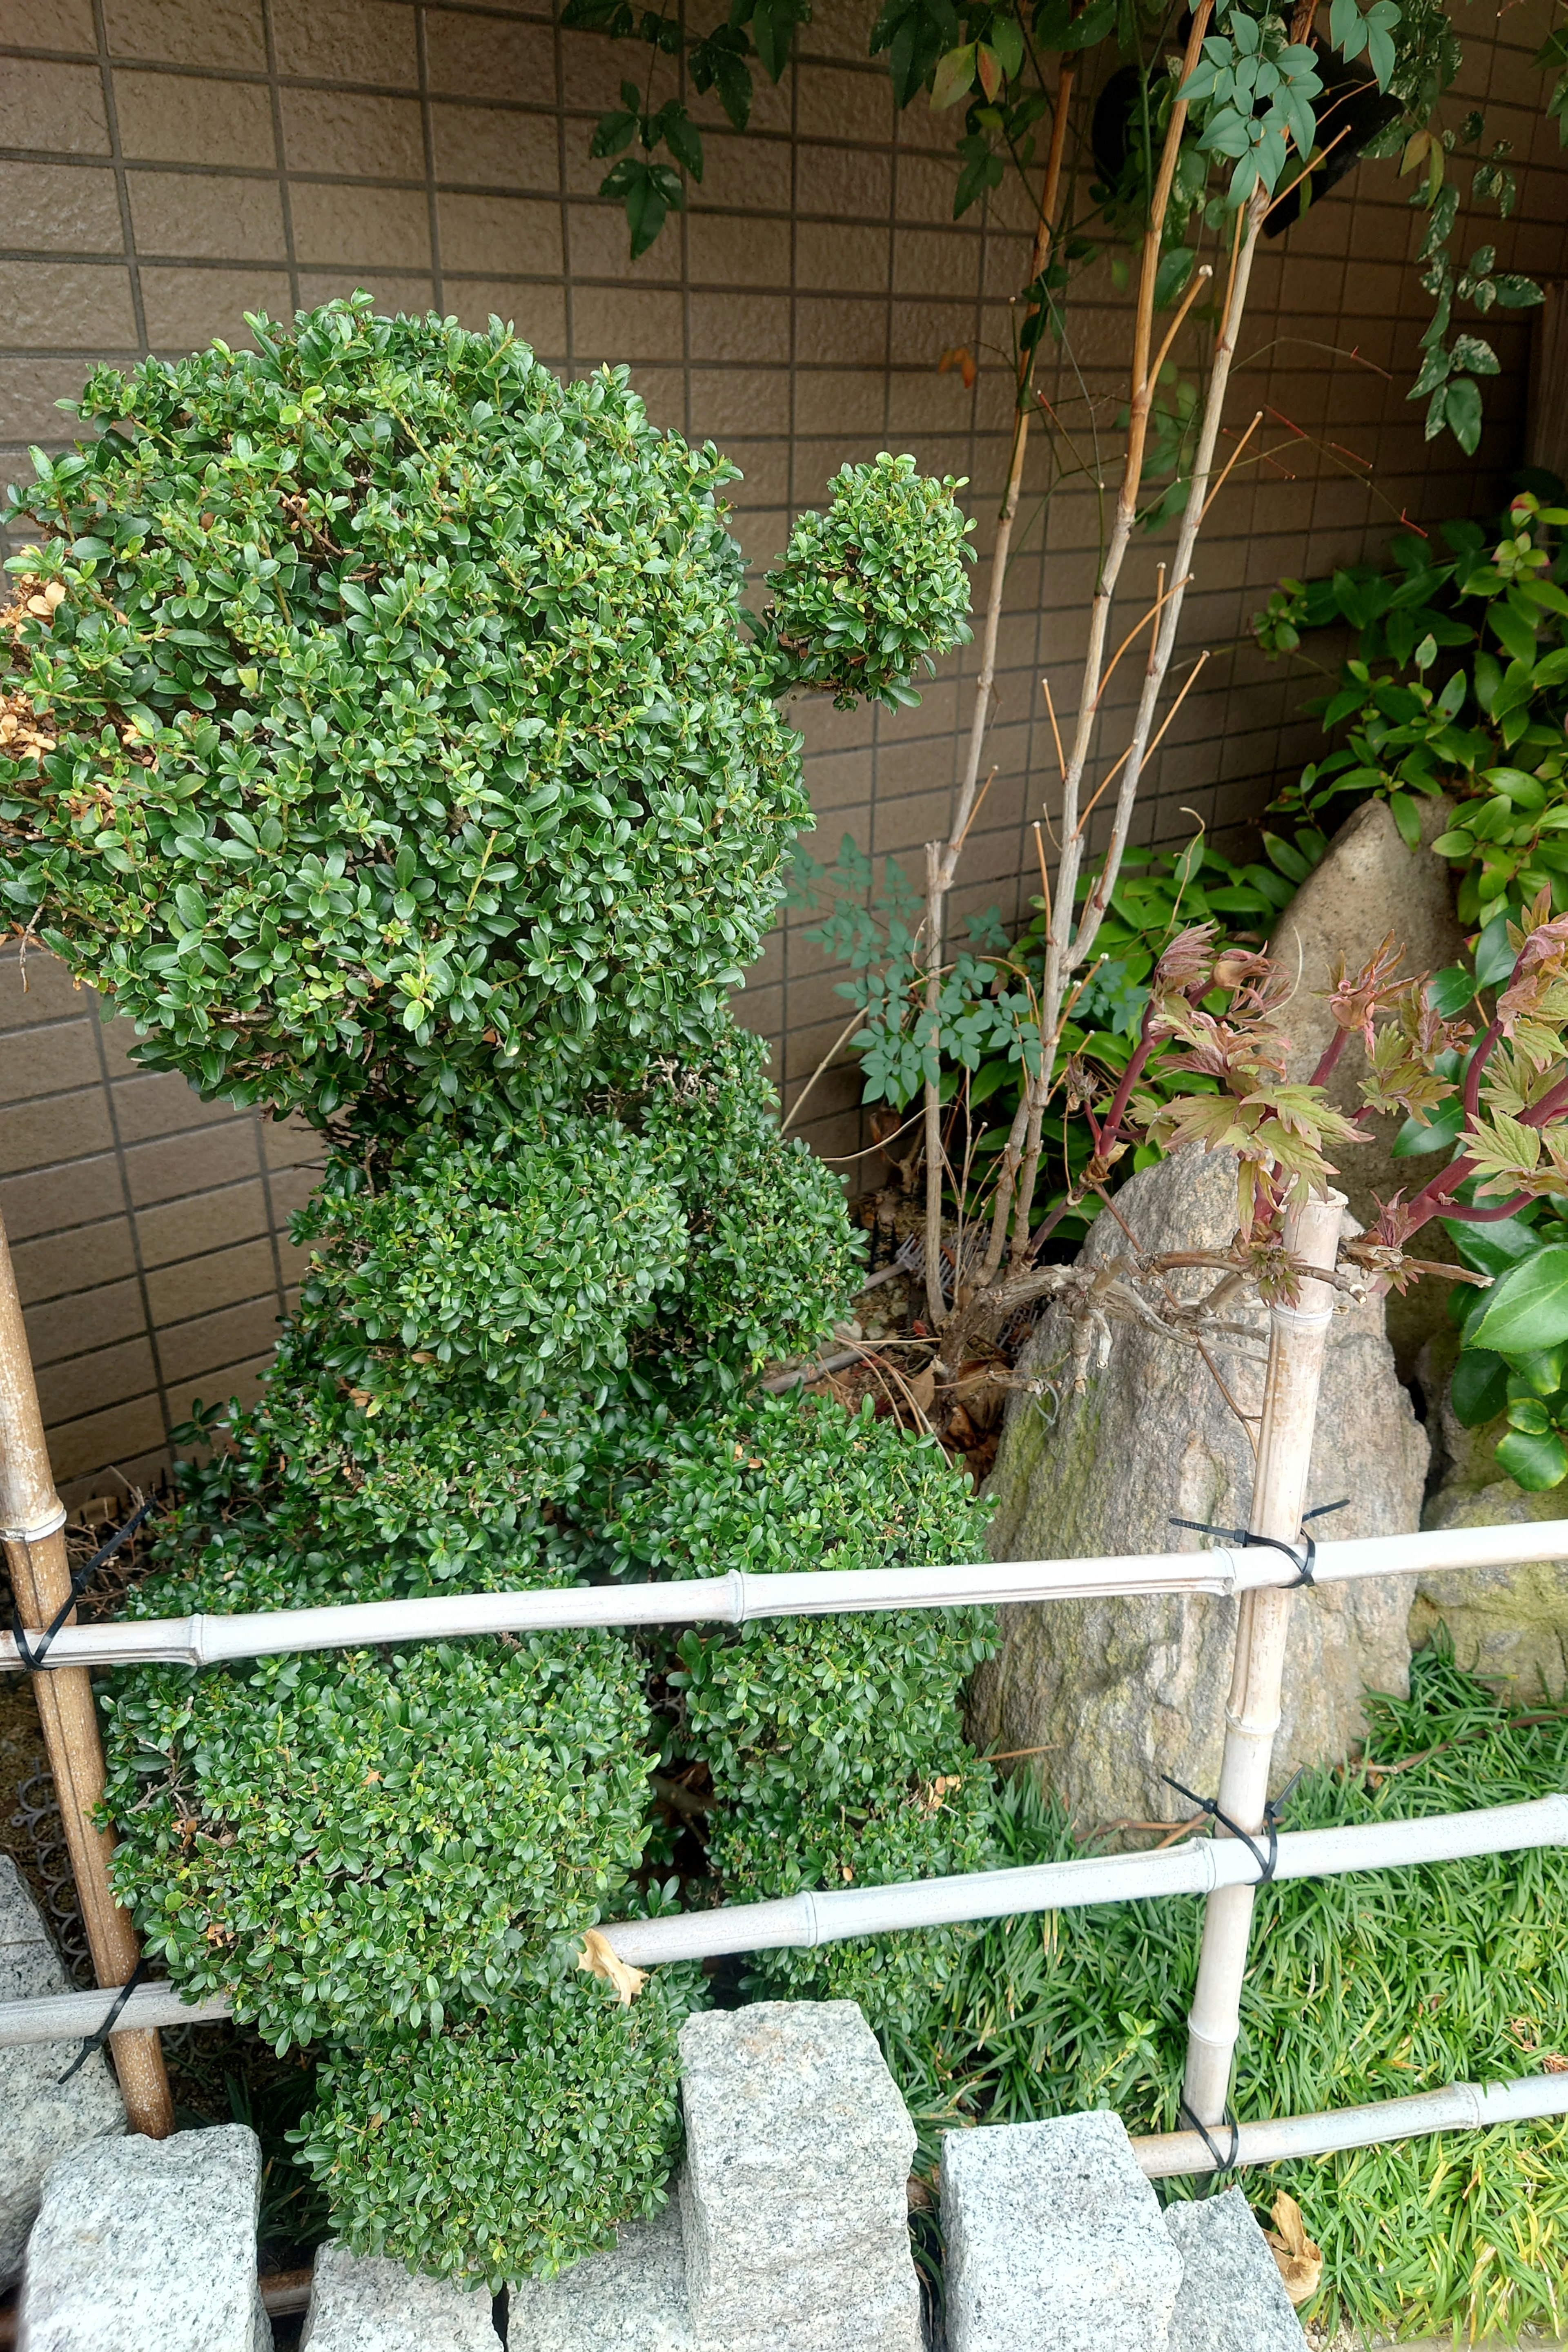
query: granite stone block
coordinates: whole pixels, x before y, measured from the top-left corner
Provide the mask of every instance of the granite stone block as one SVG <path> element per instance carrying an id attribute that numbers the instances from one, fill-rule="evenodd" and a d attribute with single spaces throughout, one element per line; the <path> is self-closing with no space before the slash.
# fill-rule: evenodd
<path id="1" fill-rule="evenodd" d="M 257 2222 L 261 2180 L 260 2148 L 255 2134 L 242 2126 L 182 2131 L 163 2142 L 136 2136 L 100 2140 L 55 2164 L 43 2184 L 40 2211 L 27 2247 L 19 2335 L 28 2352 L 271 2352 L 272 2332 L 257 2284 Z"/>
<path id="2" fill-rule="evenodd" d="M 983 2127 L 945 2135 L 942 2165 L 942 2213 L 947 2249 L 946 2315 L 949 2352 L 1163 2352 L 1183 2265 L 1119 2117 L 1092 2111 L 1037 2125 Z"/>
<path id="3" fill-rule="evenodd" d="M 492 2319 L 492 2297 L 486 2287 L 468 2291 L 450 2282 L 411 2273 L 401 2263 L 385 2258 L 357 2258 L 334 2242 L 319 2248 L 313 2268 L 310 2302 L 300 2347 L 316 2352 L 497 2352 L 499 2341 Z"/>
<path id="4" fill-rule="evenodd" d="M 588 2257 L 554 2280 L 526 2282 L 510 2292 L 508 2352 L 697 2352 L 688 2313 L 679 2209 L 673 2199 L 651 2220 L 623 2224 L 615 2249 Z"/>
<path id="5" fill-rule="evenodd" d="M 758 2003 L 737 2011 L 708 2011 L 688 2019 L 680 2032 L 688 2158 L 680 2194 L 689 2305 L 700 2352 L 777 2352 L 782 2317 L 788 2316 L 792 2352 L 921 2352 L 919 2293 L 907 2235 L 907 2183 L 916 2135 L 876 2041 L 855 2003 Z"/>
<path id="6" fill-rule="evenodd" d="M 106 2054 L 97 2053 L 64 2085 L 58 2079 L 76 2054 L 74 2045 L 52 2042 L 0 2049 L 0 2290 L 11 2284 L 20 2273 L 27 2236 L 37 2216 L 43 2179 L 55 2161 L 94 2140 L 124 2132 L 123 2104 Z M 0 2000 L 10 2001 L 60 1994 L 72 1989 L 37 1907 L 10 1857 L 0 1854 Z"/>
<path id="7" fill-rule="evenodd" d="M 1307 2337 L 1286 2293 L 1275 2258 L 1239 2185 L 1220 2195 L 1167 2206 L 1163 2219 L 1184 2263 L 1184 2276 L 1170 2325 L 1168 2352 L 1305 2352 Z"/>

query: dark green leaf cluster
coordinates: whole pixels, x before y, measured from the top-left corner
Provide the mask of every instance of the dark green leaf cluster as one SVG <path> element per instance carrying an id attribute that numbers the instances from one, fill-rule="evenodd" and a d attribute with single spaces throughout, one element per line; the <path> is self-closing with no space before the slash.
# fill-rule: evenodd
<path id="1" fill-rule="evenodd" d="M 718 499 L 733 468 L 651 426 L 622 369 L 564 386 L 498 322 L 482 337 L 437 320 L 378 320 L 360 296 L 300 317 L 292 334 L 257 323 L 258 351 L 96 373 L 80 404 L 83 418 L 123 425 L 38 468 L 19 509 L 58 534 L 26 562 L 65 595 L 21 624 L 26 695 L 57 743 L 41 758 L 0 761 L 0 815 L 11 908 L 151 1033 L 142 1060 L 184 1070 L 208 1091 L 325 1116 L 356 1101 L 374 1118 L 429 1113 L 545 1045 L 558 1065 L 590 1061 L 600 1019 L 667 1044 L 709 1034 L 773 910 L 784 847 L 806 814 L 794 739 L 762 690 L 770 673 L 739 621 L 742 563 Z"/>
<path id="2" fill-rule="evenodd" d="M 1447 793 L 1459 803 L 1451 824 L 1433 845 L 1458 868 L 1459 920 L 1484 929 L 1550 888 L 1555 909 L 1568 908 L 1568 759 L 1563 732 L 1568 711 L 1568 508 L 1518 495 L 1491 534 L 1468 520 L 1443 525 L 1446 555 L 1430 540 L 1400 534 L 1391 543 L 1394 570 L 1342 570 L 1325 582 L 1284 581 L 1253 626 L 1267 651 L 1292 651 L 1305 630 L 1346 623 L 1361 634 L 1357 654 L 1343 664 L 1339 691 L 1311 705 L 1328 729 L 1347 726 L 1346 741 L 1305 770 L 1300 783 L 1276 805 L 1316 813 L 1344 794 L 1383 797 L 1412 848 L 1421 840 L 1420 800 Z"/>
<path id="3" fill-rule="evenodd" d="M 281 2048 L 323 2037 L 352 2039 L 394 2020 L 439 2032 L 448 2011 L 506 2004 L 525 1992 L 544 1945 L 622 1903 L 647 1839 L 647 1712 L 634 1653 L 615 1634 L 533 1635 L 370 1653 L 300 1654 L 198 1677 L 163 1667 L 127 1679 L 108 1704 L 111 1761 L 107 1805 L 132 1832 L 115 1848 L 115 1880 L 149 1947 L 192 1991 L 229 1991 L 237 2014 Z"/>
<path id="4" fill-rule="evenodd" d="M 652 1066 L 637 1112 L 655 1166 L 681 1205 L 688 1234 L 681 1284 L 668 1290 L 639 1359 L 639 1370 L 662 1381 L 728 1390 L 769 1361 L 807 1353 L 826 1337 L 856 1291 L 863 1240 L 847 1224 L 841 1184 L 800 1140 L 780 1136 L 763 1041 L 731 1027 L 702 1062 Z"/>
<path id="5" fill-rule="evenodd" d="M 797 687 L 833 691 L 837 707 L 850 708 L 858 695 L 896 708 L 920 701 L 910 683 L 922 660 L 934 672 L 934 657 L 969 641 L 969 587 L 963 565 L 974 558 L 967 535 L 973 530 L 952 495 L 961 483 L 920 476 L 911 457 L 881 453 L 871 464 L 845 466 L 831 482 L 832 499 L 826 512 L 807 511 L 796 523 L 782 564 L 765 576 L 772 597 L 763 637 L 775 661 L 776 691 Z"/>
<path id="6" fill-rule="evenodd" d="M 1493 1278 L 1491 1289 L 1463 1294 L 1452 1303 L 1463 1337 L 1452 1380 L 1451 1402 L 1461 1425 L 1479 1429 L 1500 1423 L 1496 1450 L 1498 1466 L 1528 1493 L 1548 1491 L 1568 1479 L 1568 1223 L 1547 1203 L 1486 1224 L 1444 1221 L 1463 1264 Z"/>
<path id="7" fill-rule="evenodd" d="M 671 1745 L 706 1767 L 714 1789 L 708 1852 L 731 1899 L 746 1900 L 849 1883 L 878 1884 L 984 1867 L 991 1775 L 967 1746 L 956 1702 L 963 1680 L 995 1646 L 991 1612 L 978 1608 L 757 1622 L 735 1630 L 694 1629 L 676 1643 L 664 1677 L 678 1705 Z M 598 1558 L 617 1573 L 715 1577 L 736 1566 L 753 1573 L 967 1562 L 982 1557 L 985 1513 L 935 1444 L 914 1445 L 867 1409 L 851 1417 L 832 1402 L 763 1398 L 726 1412 L 629 1424 L 610 1464 Z M 951 1964 L 952 1937 L 917 1934 L 834 1947 L 831 1951 L 769 1956 L 757 1980 L 767 1987 L 862 2000 L 879 2018 L 918 2007 Z"/>
<path id="8" fill-rule="evenodd" d="M 362 1377 L 378 1393 L 384 1359 L 392 1381 L 475 1378 L 523 1391 L 541 1389 L 556 1371 L 567 1381 L 626 1367 L 632 1329 L 651 1318 L 655 1297 L 681 1284 L 688 1232 L 676 1191 L 659 1176 L 650 1146 L 611 1118 L 552 1120 L 547 1141 L 531 1138 L 510 1121 L 486 1141 L 458 1144 L 441 1131 L 427 1132 L 400 1155 L 393 1181 L 378 1189 L 341 1161 L 294 1225 L 295 1239 L 328 1244 L 315 1259 L 302 1304 L 323 1327 L 362 1333 L 372 1352 Z"/>
<path id="9" fill-rule="evenodd" d="M 677 2028 L 703 1995 L 696 1969 L 679 1966 L 657 1971 L 630 2010 L 563 1960 L 523 2009 L 482 2013 L 431 2037 L 384 2032 L 324 2063 L 318 2077 L 322 2101 L 300 2137 L 303 2159 L 331 2191 L 334 2233 L 357 2254 L 390 2254 L 434 2275 L 482 2280 L 494 2290 L 531 2276 L 549 2276 L 613 2241 L 616 2220 L 651 2214 L 662 2204 L 670 2150 L 679 2141 Z"/>

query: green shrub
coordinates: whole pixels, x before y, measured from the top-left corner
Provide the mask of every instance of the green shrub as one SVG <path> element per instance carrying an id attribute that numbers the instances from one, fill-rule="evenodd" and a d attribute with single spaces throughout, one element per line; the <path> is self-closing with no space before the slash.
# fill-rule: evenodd
<path id="1" fill-rule="evenodd" d="M 708 1854 L 730 1900 L 755 1900 L 809 1888 L 931 1876 L 985 1866 L 992 1777 L 967 1745 L 955 1698 L 968 1675 L 996 1645 L 991 1611 L 979 1608 L 754 1621 L 740 1628 L 696 1627 L 664 1647 L 661 1675 L 676 1700 L 671 1747 L 707 1767 L 714 1791 Z M 982 1559 L 985 1511 L 933 1441 L 915 1445 L 866 1406 L 852 1417 L 832 1402 L 781 1397 L 749 1402 L 727 1412 L 632 1423 L 616 1444 L 595 1557 L 616 1574 L 677 1576 L 879 1569 L 915 1560 L 958 1562 Z M 913 2013 L 946 1977 L 956 1937 L 930 1932 L 760 1957 L 752 1979 L 760 1990 L 857 1998 L 879 2023 Z"/>
<path id="2" fill-rule="evenodd" d="M 551 2275 L 592 2249 L 613 2244 L 612 2221 L 657 2211 L 679 2124 L 675 2030 L 701 1995 L 697 1969 L 680 1966 L 659 1969 L 628 2012 L 607 1989 L 574 1975 L 557 1976 L 515 2012 L 487 2011 L 432 2039 L 384 2032 L 321 2067 L 321 2103 L 301 2137 L 304 2162 L 331 2190 L 334 2232 L 358 2254 L 393 2254 L 437 2275 L 480 2276 L 493 2290 L 528 2275 Z"/>
<path id="3" fill-rule="evenodd" d="M 1331 2110 L 1416 2094 L 1460 2080 L 1498 2081 L 1531 2074 L 1568 2049 L 1568 1853 L 1549 1847 L 1430 1866 L 1279 1884 L 1258 1891 L 1233 2103 L 1241 2119 Z M 1115 2108 L 1133 2134 L 1175 2129 L 1201 1927 L 1201 1900 L 1174 1897 L 994 1922 L 966 1947 L 943 1997 L 927 2008 L 918 2032 L 888 2036 L 889 2055 L 932 2161 L 942 2130 L 966 2123 L 1028 2121 L 1092 2107 Z M 1250 2171 L 1242 2181 L 1264 2213 L 1280 2186 L 1295 2196 L 1325 2257 L 1322 2289 L 1302 2317 L 1402 2339 L 1452 2330 L 1466 2342 L 1528 2326 L 1559 2331 L 1568 2265 L 1568 2122 L 1559 2118 L 1468 2134 L 1439 2134 Z M 1290 1829 L 1415 1817 L 1528 1801 L 1568 1786 L 1568 1712 L 1510 1707 L 1436 1648 L 1416 1654 L 1409 1701 L 1373 1698 L 1363 1764 L 1307 1773 L 1288 1807 Z M 1021 1864 L 1081 1855 L 1064 1815 L 1022 1777 L 1003 1792 L 994 1824 L 1003 1861 Z"/>
<path id="4" fill-rule="evenodd" d="M 807 810 L 776 696 L 795 683 L 903 699 L 918 657 L 963 634 L 963 517 L 905 458 L 849 470 L 822 530 L 805 518 L 776 585 L 786 626 L 741 614 L 742 556 L 723 528 L 724 460 L 652 429 L 622 370 L 563 387 L 504 328 L 376 318 L 360 296 L 257 333 L 258 350 L 94 374 L 81 413 L 114 429 L 53 461 L 17 504 L 57 534 L 14 562 L 27 592 L 0 647 L 29 751 L 0 761 L 0 822 L 13 913 L 142 1026 L 140 1057 L 216 1093 L 328 1128 L 326 1180 L 295 1230 L 313 1256 L 259 1402 L 205 1412 L 141 1612 L 274 1608 L 602 1576 L 976 1554 L 982 1517 L 938 1454 L 829 1408 L 750 1394 L 767 1358 L 816 1347 L 852 1294 L 858 1251 L 836 1179 L 777 1130 L 762 1045 L 735 1030 L 725 1002 L 779 900 L 782 849 Z M 752 1634 L 714 1647 L 672 1693 L 673 1648 L 607 1632 L 289 1657 L 192 1676 L 164 1667 L 116 1676 L 106 1709 L 117 1887 L 180 1983 L 224 1991 L 272 2041 L 326 2044 L 306 2151 L 348 2243 L 495 2284 L 570 2263 L 658 2202 L 677 2140 L 675 2029 L 702 1981 L 667 1970 L 625 2010 L 574 1962 L 583 1928 L 677 1899 L 647 1778 L 659 1761 L 713 1759 L 715 1852 L 742 1894 L 763 1875 L 923 1871 L 984 1847 L 986 1784 L 958 1732 L 957 1685 L 989 1638 L 979 1618 L 774 1635 L 800 1685 L 788 1693 Z M 909 2015 L 941 1971 L 910 1943 L 834 1959 L 898 1983 L 884 2013 Z M 795 1779 L 770 1765 L 805 1693 L 811 1717 Z M 839 1790 L 837 1831 L 819 1821 L 811 1773 Z"/>
<path id="5" fill-rule="evenodd" d="M 623 369 L 564 386 L 509 331 L 373 317 L 364 299 L 303 315 L 292 334 L 256 325 L 258 351 L 95 371 L 79 403 L 83 422 L 124 424 L 58 459 L 35 454 L 39 484 L 21 502 L 57 530 L 34 569 L 66 590 L 48 624 L 33 624 L 30 698 L 59 740 L 46 760 L 0 765 L 10 908 L 152 1034 L 138 1056 L 229 1097 L 325 1115 L 367 1097 L 377 1118 L 426 1116 L 539 1051 L 591 1064 L 599 1020 L 666 1043 L 708 1034 L 773 911 L 777 866 L 806 814 L 794 739 L 769 700 L 770 664 L 740 625 L 743 563 L 718 502 L 735 468 L 652 427 Z"/>
<path id="6" fill-rule="evenodd" d="M 589 1633 L 399 1647 L 388 1653 L 305 1653 L 193 1678 L 179 1669 L 152 1669 L 110 1702 L 110 1811 L 133 1829 L 115 1853 L 117 1885 L 134 1904 L 144 1938 L 188 1989 L 232 1993 L 237 2013 L 280 2048 L 400 2021 L 440 2032 L 447 2010 L 507 2003 L 532 1979 L 542 1942 L 623 1906 L 647 1837 L 647 1713 L 635 1653 L 618 1636 Z"/>
<path id="7" fill-rule="evenodd" d="M 765 577 L 773 600 L 766 635 L 775 656 L 778 684 L 833 689 L 837 706 L 849 709 L 859 695 L 894 709 L 920 702 L 910 682 L 922 660 L 934 670 L 932 656 L 969 640 L 968 590 L 963 564 L 974 559 L 965 522 L 952 499 L 958 482 L 921 478 L 911 457 L 882 454 L 870 465 L 846 465 L 831 482 L 832 499 L 826 513 L 806 512 L 796 521 L 784 562 Z"/>

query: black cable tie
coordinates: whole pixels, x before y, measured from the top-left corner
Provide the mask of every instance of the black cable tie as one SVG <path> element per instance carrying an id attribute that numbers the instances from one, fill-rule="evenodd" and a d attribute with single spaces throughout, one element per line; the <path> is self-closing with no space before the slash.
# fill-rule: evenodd
<path id="1" fill-rule="evenodd" d="M 1281 1590 L 1290 1591 L 1315 1585 L 1316 1539 L 1305 1530 L 1308 1521 L 1349 1507 L 1350 1497 L 1340 1501 L 1319 1507 L 1303 1515 L 1301 1528 L 1301 1551 L 1285 1541 L 1244 1529 L 1223 1527 L 1172 1516 L 1167 1524 L 1240 1544 L 1244 1548 L 1271 1548 L 1282 1552 L 1298 1570 L 1295 1579 Z"/>
<path id="2" fill-rule="evenodd" d="M 1201 1812 L 1225 1828 L 1235 1838 L 1246 1845 L 1258 1865 L 1258 1885 L 1268 1884 L 1273 1879 L 1278 1859 L 1278 1826 L 1269 1817 L 1269 1808 L 1265 1808 L 1265 1825 L 1270 1833 L 1267 1854 L 1250 1835 L 1221 1811 L 1217 1800 L 1202 1798 L 1167 1774 L 1162 1774 L 1163 1780 L 1198 1808 Z"/>
<path id="3" fill-rule="evenodd" d="M 1198 2134 L 1214 2160 L 1215 2176 L 1219 2177 L 1237 2169 L 1239 2146 L 1239 2126 L 1229 2102 L 1226 2104 L 1223 2120 L 1230 2134 L 1229 2153 L 1223 2157 L 1209 2129 L 1183 2100 L 1178 2103 L 1177 2117 Z"/>
<path id="4" fill-rule="evenodd" d="M 89 2057 L 104 2046 L 132 1995 L 144 1979 L 148 1961 L 144 1954 L 138 1960 L 130 1977 L 120 1989 L 103 2021 L 96 2031 L 82 2041 L 78 2055 L 67 2071 L 58 2078 L 58 2086 L 64 2085 L 84 2066 Z"/>
<path id="5" fill-rule="evenodd" d="M 29 1643 L 14 1598 L 11 1608 L 11 1627 L 21 1664 L 30 1674 L 52 1670 L 47 1662 L 48 1650 L 79 1600 L 95 1572 L 123 1545 L 155 1507 L 155 1498 L 149 1498 L 94 1554 L 88 1562 L 71 1574 L 69 1593 L 41 1634 L 36 1651 Z"/>

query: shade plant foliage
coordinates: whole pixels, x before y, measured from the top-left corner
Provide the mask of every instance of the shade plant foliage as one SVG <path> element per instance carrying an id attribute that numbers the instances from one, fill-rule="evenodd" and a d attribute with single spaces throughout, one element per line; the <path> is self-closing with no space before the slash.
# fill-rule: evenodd
<path id="1" fill-rule="evenodd" d="M 733 1026 L 726 993 L 756 954 L 805 804 L 782 698 L 796 688 L 894 698 L 965 630 L 964 525 L 951 493 L 891 457 L 840 474 L 826 515 L 803 519 L 761 617 L 742 614 L 742 556 L 724 526 L 725 460 L 652 428 L 622 369 L 563 387 L 505 328 L 378 318 L 360 296 L 174 362 L 95 373 L 79 404 L 89 435 L 12 499 L 34 531 L 6 625 L 0 814 L 11 918 L 138 1023 L 141 1064 L 321 1130 L 326 1172 L 298 1227 L 311 1263 L 259 1403 L 206 1412 L 139 1612 L 268 1608 L 634 1576 L 977 1555 L 984 1515 L 937 1448 L 832 1406 L 760 1394 L 760 1366 L 823 1338 L 854 1290 L 858 1252 L 836 1181 L 778 1130 L 761 1045 Z M 708 1990 L 695 1969 L 666 1969 L 629 2006 L 584 1963 L 584 1927 L 678 1901 L 695 1865 L 653 1799 L 660 1778 L 701 1780 L 710 1865 L 703 1895 L 962 1867 L 986 1850 L 987 1793 L 956 1713 L 961 1680 L 991 1638 L 981 1616 L 940 1627 L 895 1620 L 876 1640 L 811 1620 L 778 1652 L 742 1633 L 686 1643 L 603 1633 L 289 1656 L 193 1676 L 170 1668 L 118 1675 L 105 1706 L 118 1889 L 178 1982 L 219 1990 L 274 2043 L 321 2046 L 321 2101 L 301 2140 L 348 2244 L 493 2285 L 561 2267 L 660 2200 L 676 2138 L 674 2032 Z M 879 2016 L 907 2015 L 952 1960 L 940 1944 L 842 1951 L 830 1963 Z"/>

